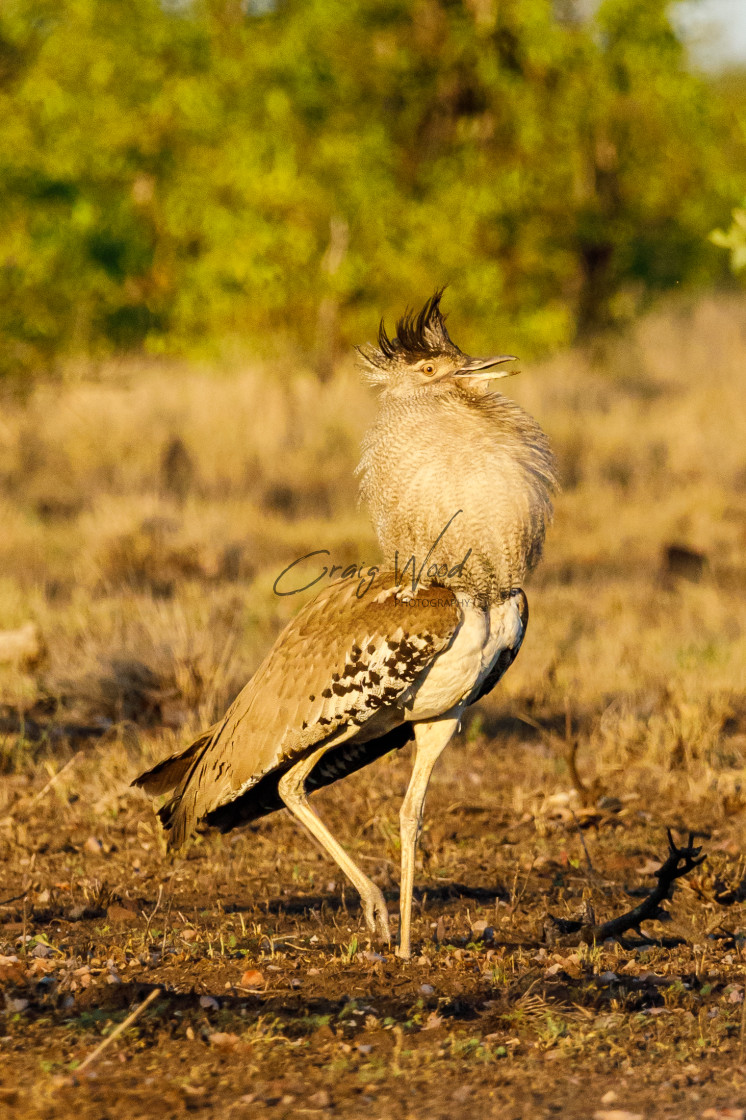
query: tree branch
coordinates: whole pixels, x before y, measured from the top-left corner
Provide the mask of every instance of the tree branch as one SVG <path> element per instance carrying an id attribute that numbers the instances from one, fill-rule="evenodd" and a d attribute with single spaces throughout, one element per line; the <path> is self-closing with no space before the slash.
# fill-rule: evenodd
<path id="1" fill-rule="evenodd" d="M 695 833 L 689 833 L 687 846 L 679 848 L 675 843 L 671 832 L 668 828 L 669 855 L 655 874 L 657 883 L 641 903 L 623 914 L 599 925 L 595 923 L 591 909 L 586 920 L 567 920 L 549 915 L 544 927 L 545 939 L 551 941 L 559 936 L 590 944 L 602 942 L 609 939 L 619 939 L 627 932 L 633 930 L 644 936 L 639 929 L 642 922 L 652 920 L 666 920 L 668 913 L 661 904 L 672 897 L 675 881 L 690 872 L 706 859 L 705 855 L 700 856 L 702 846 L 694 846 Z"/>

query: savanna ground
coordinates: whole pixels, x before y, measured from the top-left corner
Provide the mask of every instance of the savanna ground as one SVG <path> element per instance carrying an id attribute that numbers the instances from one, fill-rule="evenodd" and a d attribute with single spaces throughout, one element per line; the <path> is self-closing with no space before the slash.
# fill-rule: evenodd
<path id="1" fill-rule="evenodd" d="M 746 723 L 746 304 L 735 297 L 676 306 L 641 321 L 632 333 L 529 369 L 505 386 L 541 420 L 558 449 L 564 485 L 543 566 L 530 585 L 531 623 L 519 661 L 440 761 L 430 789 L 418 874 L 414 959 L 405 964 L 367 937 L 355 896 L 285 813 L 228 836 L 200 836 L 180 858 L 167 857 L 151 804 L 127 782 L 220 714 L 303 597 L 275 597 L 272 582 L 292 558 L 326 547 L 337 564 L 377 559 L 371 530 L 355 503 L 353 467 L 373 398 L 351 367 L 320 387 L 309 374 L 257 369 L 213 372 L 129 364 L 6 402 L 0 420 L 0 618 L 6 631 L 34 623 L 1 668 L 0 910 L 0 1112 L 27 1117 L 252 1116 L 525 1117 L 737 1118 L 746 1115 L 745 943 Z M 315 798 L 326 820 L 397 906 L 398 808 L 409 774 L 405 750 Z M 668 920 L 600 946 L 548 939 L 546 916 L 609 918 L 640 902 L 667 850 L 665 828 L 696 831 L 708 860 L 677 883 Z M 91 1062 L 78 1068 L 153 990 L 150 1005 Z"/>

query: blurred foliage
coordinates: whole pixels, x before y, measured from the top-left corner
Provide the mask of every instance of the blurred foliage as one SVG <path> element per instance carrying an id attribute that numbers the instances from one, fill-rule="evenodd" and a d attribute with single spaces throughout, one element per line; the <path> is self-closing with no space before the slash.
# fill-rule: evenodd
<path id="1" fill-rule="evenodd" d="M 338 347 L 369 336 L 372 314 L 419 302 L 437 285 L 450 281 L 449 308 L 474 323 L 470 345 L 505 345 L 529 354 L 567 342 L 579 330 L 627 317 L 656 289 L 710 282 L 722 273 L 721 257 L 705 238 L 744 193 L 744 151 L 731 114 L 704 80 L 689 72 L 668 18 L 669 0 L 603 0 L 593 21 L 577 17 L 572 0 L 149 0 L 5 0 L 0 10 L 0 362 L 5 370 L 47 369 L 69 353 L 101 354 L 145 346 L 150 352 L 204 353 L 225 339 L 285 339 L 331 361 Z"/>
<path id="2" fill-rule="evenodd" d="M 712 242 L 719 247 L 729 250 L 730 254 L 730 264 L 733 271 L 739 274 L 746 266 L 746 209 L 740 208 L 734 208 L 730 226 L 727 230 L 717 229 L 712 232 L 710 236 Z"/>
<path id="3" fill-rule="evenodd" d="M 711 242 L 721 248 L 728 249 L 730 256 L 730 267 L 735 274 L 741 273 L 746 267 L 746 199 L 741 198 L 741 205 L 733 208 L 729 229 L 716 228 L 710 235 Z M 741 117 L 741 130 L 746 133 L 746 116 L 741 112 L 746 104 L 746 70 L 726 71 L 715 80 L 715 86 L 718 96 L 722 103 L 730 107 L 735 117 Z"/>

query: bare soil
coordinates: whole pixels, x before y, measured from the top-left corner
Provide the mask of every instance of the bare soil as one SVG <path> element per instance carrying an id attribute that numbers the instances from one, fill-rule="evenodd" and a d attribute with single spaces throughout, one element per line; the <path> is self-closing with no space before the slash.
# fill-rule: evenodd
<path id="1" fill-rule="evenodd" d="M 42 796 L 16 777 L 1 834 L 0 984 L 5 1001 L 0 1100 L 9 1117 L 237 1116 L 526 1117 L 738 1117 L 746 1104 L 743 871 L 736 828 L 680 819 L 675 807 L 608 798 L 585 809 L 574 792 L 541 799 L 519 817 L 511 808 L 515 786 L 556 762 L 537 733 L 517 724 L 500 742 L 468 735 L 448 751 L 431 789 L 416 912 L 414 959 L 406 964 L 368 938 L 355 897 L 284 812 L 238 834 L 200 837 L 182 858 L 167 858 L 151 808 L 141 795 L 124 792 L 93 805 L 59 783 Z M 408 774 L 407 758 L 397 756 L 323 793 L 317 802 L 326 818 L 386 890 L 393 916 L 397 910 L 395 817 Z M 666 854 L 665 825 L 700 827 L 709 860 L 676 885 L 670 921 L 646 924 L 649 943 L 631 932 L 623 944 L 586 945 L 547 941 L 546 918 L 582 915 L 590 905 L 598 921 L 631 908 L 652 885 L 652 873 Z M 159 994 L 133 1023 L 78 1074 L 77 1068 L 155 988 Z M 65 774 L 83 773 L 93 759 L 82 754 Z"/>

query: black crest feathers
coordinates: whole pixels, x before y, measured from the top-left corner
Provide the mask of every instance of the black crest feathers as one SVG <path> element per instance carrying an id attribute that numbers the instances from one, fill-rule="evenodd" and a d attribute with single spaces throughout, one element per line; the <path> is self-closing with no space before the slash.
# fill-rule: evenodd
<path id="1" fill-rule="evenodd" d="M 377 348 L 371 345 L 357 349 L 367 363 L 381 370 L 424 356 L 448 354 L 457 357 L 462 354 L 449 337 L 445 324 L 445 318 L 439 309 L 444 288 L 435 292 L 418 313 L 408 311 L 398 322 L 394 339 L 389 337 L 382 319 L 379 327 Z"/>

